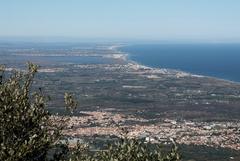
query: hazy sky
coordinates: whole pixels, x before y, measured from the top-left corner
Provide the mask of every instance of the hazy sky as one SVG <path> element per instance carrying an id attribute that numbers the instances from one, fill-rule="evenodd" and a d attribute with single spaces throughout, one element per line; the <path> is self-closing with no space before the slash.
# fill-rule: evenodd
<path id="1" fill-rule="evenodd" d="M 65 37 L 88 38 L 123 38 L 154 40 L 200 40 L 223 41 L 240 41 L 240 0 L 0 0 L 0 37 L 16 36 L 30 36 L 51 37 L 58 36 Z"/>

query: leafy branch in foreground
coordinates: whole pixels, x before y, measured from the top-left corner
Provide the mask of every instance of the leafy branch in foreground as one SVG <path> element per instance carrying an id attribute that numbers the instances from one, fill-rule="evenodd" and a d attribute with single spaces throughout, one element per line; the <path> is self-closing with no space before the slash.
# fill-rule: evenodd
<path id="1" fill-rule="evenodd" d="M 158 145 L 146 144 L 138 140 L 132 139 L 123 139 L 116 143 L 112 144 L 106 149 L 95 152 L 90 150 L 88 146 L 79 143 L 79 141 L 75 147 L 70 147 L 67 140 L 63 141 L 62 129 L 63 129 L 68 120 L 66 119 L 62 119 L 58 122 L 52 117 L 46 109 L 46 99 L 41 91 L 31 92 L 33 80 L 38 68 L 39 67 L 29 62 L 27 72 L 14 72 L 8 77 L 5 76 L 5 67 L 0 65 L 0 160 L 9 161 L 45 161 L 49 160 L 56 161 L 172 161 L 179 160 L 180 158 L 176 145 L 167 152 L 163 152 L 162 148 Z M 72 113 L 77 106 L 76 102 L 71 94 L 66 93 L 64 97 L 66 106 L 66 109 Z"/>
<path id="2" fill-rule="evenodd" d="M 72 114 L 74 111 L 77 107 L 77 103 L 71 94 L 67 93 L 65 93 L 64 98 L 66 109 L 66 110 L 71 112 Z"/>
<path id="3" fill-rule="evenodd" d="M 22 73 L 16 72 L 9 77 L 8 79 L 4 78 L 4 67 L 1 68 L 1 74 L 0 97 L 0 134 L 1 132 L 0 141 L 0 160 L 10 161 L 25 160 L 44 160 L 49 149 L 54 145 L 57 140 L 57 135 L 59 134 L 49 123 L 49 114 L 45 108 L 45 101 L 44 97 L 40 92 L 36 92 L 30 95 L 30 88 L 32 84 L 34 76 L 37 71 L 37 66 L 33 64 L 29 63 L 28 73 Z"/>
<path id="4" fill-rule="evenodd" d="M 145 143 L 141 141 L 134 139 L 129 139 L 125 138 L 115 144 L 109 146 L 109 148 L 105 151 L 99 152 L 97 156 L 97 159 L 98 157 L 100 161 L 106 161 L 110 160 L 119 161 L 166 161 L 173 161 L 178 160 L 180 159 L 180 155 L 178 154 L 178 150 L 176 146 L 173 147 L 169 153 L 163 153 L 161 145 L 157 144 Z"/>

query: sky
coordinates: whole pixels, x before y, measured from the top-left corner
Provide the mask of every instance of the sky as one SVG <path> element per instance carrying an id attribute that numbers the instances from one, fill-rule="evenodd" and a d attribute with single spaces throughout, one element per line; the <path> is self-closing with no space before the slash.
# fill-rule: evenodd
<path id="1" fill-rule="evenodd" d="M 11 37 L 69 37 L 82 39 L 87 38 L 122 39 L 163 40 L 191 40 L 214 41 L 240 41 L 240 0 L 0 0 L 0 38 Z"/>

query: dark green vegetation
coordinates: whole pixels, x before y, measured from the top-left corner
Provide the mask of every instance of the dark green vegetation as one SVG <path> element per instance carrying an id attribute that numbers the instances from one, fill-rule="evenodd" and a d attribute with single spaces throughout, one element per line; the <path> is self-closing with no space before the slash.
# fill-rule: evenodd
<path id="1" fill-rule="evenodd" d="M 45 109 L 44 97 L 39 93 L 34 93 L 31 97 L 29 94 L 32 81 L 33 77 L 37 70 L 37 66 L 30 64 L 29 67 L 29 73 L 25 75 L 22 73 L 15 72 L 9 79 L 4 79 L 4 67 L 1 67 L 0 103 L 1 110 L 0 111 L 0 129 L 1 135 L 0 139 L 1 145 L 1 149 L 0 160 L 4 160 L 8 161 L 12 160 L 30 160 L 30 158 L 33 160 L 43 160 L 46 155 L 47 151 L 56 140 L 56 135 L 55 130 L 50 128 L 49 115 Z M 52 131 L 52 135 L 48 134 L 49 131 Z"/>
<path id="2" fill-rule="evenodd" d="M 100 150 L 95 152 L 89 150 L 88 146 L 78 143 L 77 146 L 73 147 L 68 146 L 68 141 L 63 138 L 61 130 L 65 123 L 64 120 L 56 123 L 51 120 L 51 116 L 46 109 L 46 99 L 42 93 L 41 89 L 35 92 L 32 92 L 32 87 L 33 79 L 37 71 L 37 66 L 30 63 L 28 69 L 28 73 L 17 72 L 11 73 L 7 79 L 5 73 L 4 66 L 1 66 L 0 71 L 0 160 L 9 161 L 43 161 L 47 160 L 76 161 L 172 161 L 179 160 L 180 158 L 176 145 L 174 144 L 173 148 L 166 152 L 158 145 L 146 144 L 140 141 L 132 139 L 122 139 L 117 143 L 111 145 L 104 150 Z M 70 94 L 65 94 L 65 98 L 66 108 L 72 112 L 76 107 L 76 103 Z"/>

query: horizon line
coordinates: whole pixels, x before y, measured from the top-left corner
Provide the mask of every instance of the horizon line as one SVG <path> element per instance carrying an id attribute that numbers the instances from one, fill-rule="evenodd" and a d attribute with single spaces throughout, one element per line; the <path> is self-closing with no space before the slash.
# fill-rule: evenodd
<path id="1" fill-rule="evenodd" d="M 77 36 L 79 37 L 69 36 L 0 36 L 0 42 L 11 42 L 15 43 L 19 42 L 32 43 L 58 43 L 63 43 L 92 42 L 117 42 L 121 43 L 134 42 L 139 42 L 160 43 L 240 43 L 240 39 L 212 39 L 182 38 L 177 38 L 173 39 L 169 38 L 170 39 L 144 38 L 131 38 L 125 37 L 127 38 L 121 37 L 83 37 Z"/>

